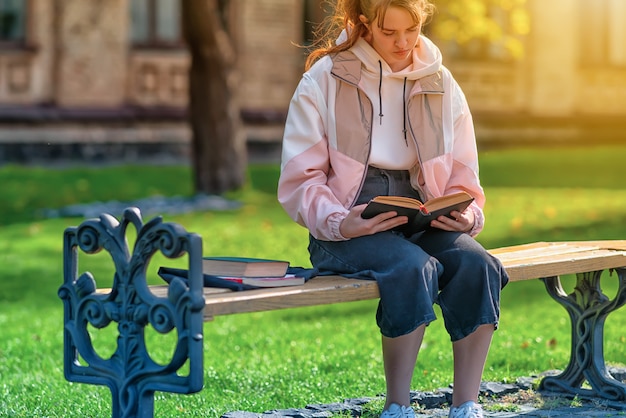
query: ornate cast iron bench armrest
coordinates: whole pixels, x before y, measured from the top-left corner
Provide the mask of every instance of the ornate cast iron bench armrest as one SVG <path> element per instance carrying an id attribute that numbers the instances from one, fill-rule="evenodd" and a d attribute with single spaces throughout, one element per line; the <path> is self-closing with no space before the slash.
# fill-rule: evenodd
<path id="1" fill-rule="evenodd" d="M 112 393 L 112 417 L 153 417 L 154 391 L 192 393 L 201 390 L 203 385 L 203 296 L 201 264 L 202 244 L 200 236 L 188 233 L 177 224 L 164 223 L 158 217 L 144 225 L 138 209 L 126 209 L 120 222 L 105 213 L 98 219 L 87 220 L 76 228 L 68 228 L 64 235 L 64 282 L 58 293 L 64 304 L 64 373 L 67 380 L 108 386 Z M 172 283 L 163 297 L 153 296 L 146 282 L 146 271 L 150 258 L 159 250 L 167 257 L 175 258 L 187 253 L 189 260 L 189 288 L 179 280 Z M 105 293 L 97 292 L 95 280 L 89 272 L 78 274 L 78 248 L 91 255 L 104 249 L 109 253 L 115 265 L 114 287 Z M 173 356 L 168 364 L 162 365 L 152 360 L 145 345 L 144 330 L 149 323 L 159 333 L 168 333 L 176 328 L 178 337 Z M 115 352 L 109 359 L 102 358 L 94 349 L 88 330 L 88 324 L 99 329 L 107 326 L 112 322 L 117 323 L 119 335 Z M 130 224 L 136 228 L 137 236 L 132 254 L 127 246 L 126 229 Z M 179 371 L 189 360 L 188 375 L 180 375 Z"/>

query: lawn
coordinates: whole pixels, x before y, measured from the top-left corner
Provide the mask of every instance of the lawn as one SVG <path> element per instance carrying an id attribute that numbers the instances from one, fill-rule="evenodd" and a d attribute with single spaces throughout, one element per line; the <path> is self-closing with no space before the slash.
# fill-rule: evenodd
<path id="1" fill-rule="evenodd" d="M 82 202 L 116 200 L 125 201 L 157 194 L 168 196 L 192 194 L 190 168 L 175 166 L 158 167 L 136 166 L 58 169 L 0 166 L 0 276 L 2 280 L 0 295 L 0 416 L 25 417 L 110 417 L 111 398 L 107 388 L 65 382 L 62 367 L 62 304 L 56 293 L 62 282 L 62 236 L 64 229 L 82 222 L 79 218 L 46 219 L 44 210 Z M 345 398 L 374 396 L 384 391 L 379 333 L 374 321 L 375 301 L 219 317 L 205 325 L 205 389 L 196 395 L 156 394 L 155 416 L 217 417 L 228 411 L 242 410 L 259 412 L 279 408 L 299 408 L 311 403 L 338 402 Z M 487 227 L 477 239 L 488 248 L 542 240 L 626 239 L 626 191 L 620 169 L 626 157 L 626 145 L 589 147 L 493 150 L 481 152 L 481 176 L 487 196 Z M 288 218 L 275 200 L 277 165 L 251 165 L 248 186 L 227 196 L 244 204 L 239 210 L 195 213 L 163 217 L 201 235 L 206 255 L 230 254 L 287 259 L 294 265 L 308 266 L 306 231 Z M 551 369 L 562 369 L 568 361 L 570 337 L 569 322 L 565 310 L 549 298 L 540 281 L 512 283 L 503 292 L 501 325 L 494 339 L 484 378 L 491 381 L 507 381 Z M 430 390 L 450 384 L 452 364 L 450 345 L 441 320 L 429 326 L 411 385 L 415 390 Z M 608 362 L 626 364 L 625 308 L 607 320 L 605 332 L 605 356 Z M 111 285 L 113 269 L 109 258 L 103 253 L 82 258 L 101 286 Z M 110 355 L 115 346 L 116 330 L 110 327 L 93 333 L 99 354 Z M 168 336 L 149 334 L 147 343 L 156 358 L 167 359 L 171 352 Z M 606 294 L 615 295 L 615 281 L 607 280 Z M 566 286 L 571 286 L 573 278 L 565 278 Z"/>

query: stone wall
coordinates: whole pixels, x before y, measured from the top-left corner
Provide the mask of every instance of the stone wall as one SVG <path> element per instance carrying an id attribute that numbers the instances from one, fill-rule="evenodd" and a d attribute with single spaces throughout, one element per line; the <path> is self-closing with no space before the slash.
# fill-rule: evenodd
<path id="1" fill-rule="evenodd" d="M 62 107 L 105 107 L 118 106 L 124 102 L 126 97 L 125 87 L 127 80 L 126 76 L 128 43 L 128 13 L 126 0 L 87 1 L 81 0 L 64 0 L 53 2 L 57 9 L 55 14 L 56 24 L 56 76 L 54 81 L 56 85 L 55 103 Z"/>
<path id="2" fill-rule="evenodd" d="M 258 1 L 238 0 L 238 9 L 240 20 L 237 27 L 237 43 L 241 81 L 240 102 L 245 109 L 264 109 L 268 110 L 285 109 L 303 72 L 304 56 L 302 49 L 294 45 L 303 43 L 303 0 L 270 0 Z"/>
<path id="3" fill-rule="evenodd" d="M 129 53 L 126 99 L 129 104 L 147 107 L 155 106 L 186 107 L 188 99 L 188 70 L 190 63 L 190 57 L 186 50 L 156 51 L 148 51 L 136 50 Z"/>

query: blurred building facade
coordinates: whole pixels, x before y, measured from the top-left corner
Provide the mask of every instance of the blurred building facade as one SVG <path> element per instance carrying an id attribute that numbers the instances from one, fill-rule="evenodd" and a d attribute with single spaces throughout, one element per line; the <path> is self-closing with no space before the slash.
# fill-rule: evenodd
<path id="1" fill-rule="evenodd" d="M 76 143 L 129 144 L 171 143 L 173 147 L 189 141 L 190 133 L 185 121 L 187 101 L 187 70 L 190 60 L 182 38 L 179 0 L 5 0 L 0 2 L 0 146 L 0 161 L 17 157 L 10 146 L 25 150 L 24 145 L 41 143 L 62 144 L 67 148 Z M 464 89 L 474 113 L 480 141 L 486 142 L 507 136 L 527 139 L 553 137 L 557 140 L 570 140 L 619 123 L 626 114 L 626 28 L 626 0 L 527 0 L 531 32 L 523 38 L 524 58 L 515 61 L 500 50 L 435 40 L 443 50 L 444 61 Z M 250 138 L 263 141 L 279 139 L 289 100 L 303 70 L 304 50 L 295 45 L 305 43 L 311 35 L 311 23 L 324 17 L 318 0 L 230 0 L 228 25 L 239 56 L 239 100 Z"/>

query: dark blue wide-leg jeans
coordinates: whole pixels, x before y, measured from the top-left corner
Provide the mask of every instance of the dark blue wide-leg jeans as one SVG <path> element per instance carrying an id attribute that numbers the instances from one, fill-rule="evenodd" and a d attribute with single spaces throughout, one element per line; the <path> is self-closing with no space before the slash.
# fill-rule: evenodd
<path id="1" fill-rule="evenodd" d="M 323 274 L 338 274 L 348 277 L 376 280 L 380 291 L 380 299 L 376 316 L 377 323 L 383 336 L 396 337 L 410 333 L 422 324 L 427 324 L 436 319 L 432 304 L 437 303 L 441 308 L 446 328 L 452 341 L 462 339 L 484 324 L 498 324 L 500 309 L 500 291 L 508 281 L 508 276 L 499 261 L 488 253 L 480 244 L 467 234 L 455 232 L 448 232 L 433 228 L 406 238 L 402 233 L 389 231 L 342 241 L 323 241 L 310 237 L 309 250 L 312 264 Z M 383 194 L 408 196 L 419 198 L 419 194 L 409 186 L 408 172 L 370 169 L 357 204 L 366 202 L 374 196 Z"/>

